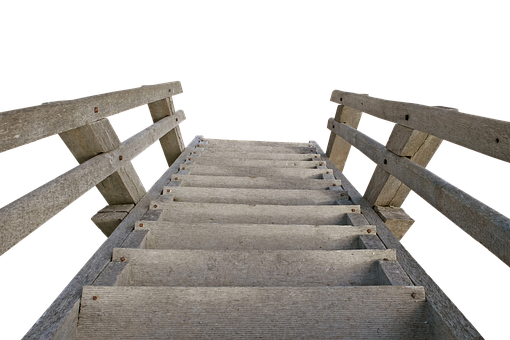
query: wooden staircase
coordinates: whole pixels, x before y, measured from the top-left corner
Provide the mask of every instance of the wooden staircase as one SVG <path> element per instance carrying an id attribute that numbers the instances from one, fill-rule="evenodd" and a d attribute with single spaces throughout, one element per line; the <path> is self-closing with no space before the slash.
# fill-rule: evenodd
<path id="1" fill-rule="evenodd" d="M 338 90 L 332 92 L 331 101 L 339 104 L 334 118 L 329 119 L 330 140 L 325 154 L 315 142 L 293 143 L 236 141 L 195 138 L 185 148 L 179 126 L 186 118 L 182 110 L 175 111 L 173 97 L 183 92 L 180 82 L 169 82 L 0 113 L 0 153 L 57 134 L 80 164 L 0 209 L 0 256 L 95 186 L 109 204 L 91 218 L 107 238 L 26 335 L 23 340 L 237 338 L 481 339 L 481 335 L 399 241 L 415 221 L 400 207 L 412 190 L 505 263 L 510 266 L 510 219 L 424 168 L 443 140 L 510 163 L 510 123 L 464 113 L 452 108 L 392 101 Z M 145 190 L 131 161 L 158 139 L 169 167 L 149 190 Z M 154 123 L 121 143 L 107 117 L 146 104 Z M 363 196 L 358 192 L 342 172 L 352 145 L 378 165 Z M 385 146 L 357 130 L 363 112 L 396 124 Z"/>
<path id="2" fill-rule="evenodd" d="M 200 143 L 188 154 L 178 173 L 173 175 L 159 198 L 150 202 L 150 208 L 121 247 L 113 249 L 112 260 L 92 285 L 83 287 L 76 339 L 195 339 L 200 338 L 229 339 L 281 338 L 294 339 L 427 339 L 435 336 L 424 288 L 414 285 L 397 260 L 396 249 L 386 249 L 377 235 L 377 227 L 370 224 L 333 174 L 333 169 L 327 167 L 322 152 L 315 143 L 274 143 L 201 139 Z"/>

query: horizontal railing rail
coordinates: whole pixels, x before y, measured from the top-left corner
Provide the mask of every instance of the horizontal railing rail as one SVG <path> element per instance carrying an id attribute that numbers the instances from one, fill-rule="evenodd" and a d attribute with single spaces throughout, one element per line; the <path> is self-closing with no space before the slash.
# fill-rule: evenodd
<path id="1" fill-rule="evenodd" d="M 338 90 L 334 90 L 331 96 L 331 101 L 404 126 L 427 133 L 478 152 L 510 163 L 510 122 L 503 121 L 454 111 L 448 108 L 436 107 L 386 100 Z"/>
<path id="2" fill-rule="evenodd" d="M 2 221 L 2 228 L 0 228 L 0 255 L 5 252 L 78 198 L 130 161 L 171 130 L 185 120 L 184 111 L 178 111 L 174 116 L 164 118 L 125 141 L 117 149 L 96 156 L 15 201 L 0 209 L 0 217 Z"/>
<path id="3" fill-rule="evenodd" d="M 8 150 L 46 137 L 76 128 L 109 116 L 172 96 L 183 92 L 181 85 L 178 81 L 114 92 L 72 100 L 47 103 L 37 106 L 14 110 L 0 113 L 0 152 Z"/>
<path id="4" fill-rule="evenodd" d="M 510 241 L 510 219 L 484 204 L 406 157 L 399 156 L 388 150 L 382 145 L 369 137 L 348 125 L 330 118 L 328 122 L 328 129 L 355 147 L 367 156 L 386 172 L 392 175 L 406 185 L 442 213 L 508 265 L 510 265 L 510 251 L 508 245 Z M 368 106 L 372 111 L 385 112 L 388 116 L 392 116 L 388 108 L 383 109 L 374 107 L 378 104 L 379 99 Z M 337 95 L 344 95 L 345 92 L 336 91 L 332 94 L 342 102 L 346 99 Z M 415 117 L 420 116 L 409 107 L 407 111 L 399 110 Z M 364 106 L 369 97 L 360 95 L 358 100 L 362 100 Z M 412 128 L 418 129 L 420 124 L 414 124 Z M 416 118 L 415 121 L 422 121 L 422 118 Z M 419 106 L 421 111 L 428 111 Z M 457 112 L 448 111 L 449 115 Z M 430 129 L 425 132 L 434 133 Z M 504 122 L 508 126 L 510 123 Z M 507 149 L 507 159 L 509 153 Z"/>

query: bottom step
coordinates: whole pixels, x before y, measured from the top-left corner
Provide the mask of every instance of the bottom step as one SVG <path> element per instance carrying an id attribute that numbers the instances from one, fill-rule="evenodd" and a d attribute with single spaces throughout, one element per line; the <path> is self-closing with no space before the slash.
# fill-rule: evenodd
<path id="1" fill-rule="evenodd" d="M 77 339 L 246 339 L 276 338 L 297 339 L 429 339 L 426 315 L 426 301 L 423 287 L 386 286 L 376 287 L 306 287 L 302 288 L 290 287 L 199 287 L 195 288 L 179 287 L 109 287 L 85 286 L 83 292 L 77 334 Z"/>

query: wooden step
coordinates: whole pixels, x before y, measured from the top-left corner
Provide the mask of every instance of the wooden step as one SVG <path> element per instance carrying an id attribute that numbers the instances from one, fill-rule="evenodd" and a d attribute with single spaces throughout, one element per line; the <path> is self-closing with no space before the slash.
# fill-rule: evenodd
<path id="1" fill-rule="evenodd" d="M 182 175 L 176 174 L 171 176 L 172 181 L 169 185 L 179 185 L 182 187 L 200 187 L 223 188 L 246 188 L 269 189 L 288 189 L 321 190 L 327 189 L 330 187 L 341 187 L 341 180 L 319 179 L 290 179 L 286 178 L 237 176 L 225 176 L 187 175 Z"/>
<path id="2" fill-rule="evenodd" d="M 210 146 L 247 146 L 245 147 L 254 146 L 258 146 L 281 147 L 313 147 L 315 146 L 311 143 L 287 142 L 262 141 L 240 140 L 236 140 L 214 139 L 205 138 L 199 142 L 199 146 L 200 145 L 206 144 Z"/>
<path id="3" fill-rule="evenodd" d="M 246 152 L 232 152 L 217 150 L 204 150 L 193 154 L 189 155 L 188 160 L 200 158 L 201 159 L 212 159 L 214 160 L 218 158 L 225 159 L 237 158 L 244 159 L 278 160 L 295 161 L 304 161 L 321 160 L 321 155 L 312 153 L 308 154 L 277 153 L 268 153 Z"/>
<path id="4" fill-rule="evenodd" d="M 364 287 L 113 287 L 85 286 L 83 290 L 80 316 L 77 329 L 77 340 L 182 339 L 376 339 L 429 339 L 429 325 L 434 321 L 427 318 L 424 287 L 386 286 Z"/>
<path id="5" fill-rule="evenodd" d="M 285 225 L 251 224 L 184 223 L 154 222 L 139 221 L 135 225 L 135 230 L 148 230 L 146 241 L 146 249 L 184 249 L 207 250 L 329 250 L 356 249 L 360 248 L 358 239 L 360 235 L 376 235 L 376 226 L 318 225 Z M 370 233 L 366 230 L 370 229 Z"/>
<path id="6" fill-rule="evenodd" d="M 185 202 L 219 203 L 242 204 L 296 205 L 335 205 L 338 200 L 348 200 L 349 197 L 346 191 L 336 190 L 292 190 L 270 189 L 223 188 L 178 187 L 165 187 L 164 195 L 172 195 L 174 201 Z"/>
<path id="7" fill-rule="evenodd" d="M 248 223 L 261 224 L 283 224 L 287 225 L 292 224 L 333 225 L 337 224 L 342 225 L 348 224 L 346 216 L 347 213 L 360 213 L 359 205 L 304 206 L 257 205 L 235 204 L 201 203 L 173 202 L 170 207 L 163 211 L 161 220 L 165 221 L 174 222 L 203 223 L 207 222 L 214 223 L 239 223 L 244 224 Z M 158 209 L 157 203 L 150 206 L 151 209 Z"/>
<path id="8" fill-rule="evenodd" d="M 197 149 L 211 150 L 234 152 L 245 152 L 268 153 L 284 153 L 301 154 L 305 154 L 316 153 L 316 147 L 286 146 L 287 145 L 274 146 L 252 145 L 233 144 L 217 145 L 205 144 L 197 145 Z"/>
<path id="9" fill-rule="evenodd" d="M 112 262 L 124 262 L 129 264 L 129 285 L 134 286 L 235 286 L 239 287 L 252 286 L 356 286 L 381 285 L 381 280 L 378 261 L 384 259 L 396 261 L 396 251 L 392 249 L 380 250 L 335 250 L 331 251 L 315 250 L 273 250 L 237 251 L 215 250 L 166 250 L 114 248 L 112 258 Z"/>
<path id="10" fill-rule="evenodd" d="M 278 177 L 308 179 L 321 179 L 324 174 L 332 174 L 332 170 L 326 169 L 313 169 L 291 168 L 281 168 L 237 166 L 224 166 L 192 165 L 184 164 L 180 166 L 180 170 L 189 170 L 190 175 L 222 176 L 260 177 Z"/>
<path id="11" fill-rule="evenodd" d="M 235 156 L 236 157 L 224 158 L 207 158 L 196 157 L 190 161 L 188 160 L 185 164 L 216 166 L 220 167 L 225 166 L 230 167 L 235 166 L 252 167 L 285 168 L 298 168 L 315 169 L 319 166 L 326 166 L 326 162 L 322 161 L 306 160 L 308 161 L 280 160 L 249 159 L 245 159 Z"/>

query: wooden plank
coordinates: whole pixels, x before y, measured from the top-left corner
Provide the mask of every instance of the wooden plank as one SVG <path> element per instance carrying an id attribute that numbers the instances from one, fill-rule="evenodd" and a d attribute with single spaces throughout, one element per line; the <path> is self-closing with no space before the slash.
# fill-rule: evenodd
<path id="1" fill-rule="evenodd" d="M 350 149 L 351 145 L 339 136 L 333 133 L 331 133 L 326 153 L 340 171 L 343 171 Z M 338 105 L 337 110 L 335 116 L 335 121 L 343 122 L 357 129 L 361 118 L 362 112 L 347 106 L 342 105 Z"/>
<path id="2" fill-rule="evenodd" d="M 319 161 L 300 161 L 278 160 L 265 160 L 255 159 L 247 158 L 249 159 L 244 159 L 238 156 L 226 158 L 205 158 L 197 157 L 185 163 L 189 164 L 222 166 L 220 165 L 229 166 L 236 166 L 259 167 L 269 167 L 292 168 L 305 168 L 314 169 L 318 166 L 324 165 L 326 163 Z"/>
<path id="3" fill-rule="evenodd" d="M 128 263 L 122 262 L 110 262 L 93 283 L 93 285 L 98 286 L 125 286 L 129 285 L 129 281 L 130 273 L 131 269 Z"/>
<path id="4" fill-rule="evenodd" d="M 82 195 L 143 151 L 168 131 L 176 126 L 185 119 L 183 111 L 178 111 L 179 122 L 173 117 L 168 117 L 156 123 L 125 141 L 117 149 L 98 155 L 4 207 L 0 209 L 0 219 L 2 223 L 0 230 L 0 255 L 5 252 L 25 237 Z"/>
<path id="5" fill-rule="evenodd" d="M 118 263 L 122 259 L 130 265 L 129 286 L 183 286 L 192 287 L 231 286 L 235 287 L 264 286 L 308 286 L 357 286 L 378 285 L 380 280 L 377 262 L 384 259 L 396 260 L 396 252 L 390 249 L 380 250 L 334 250 L 330 251 L 316 250 L 239 250 L 235 251 L 219 250 L 172 250 L 150 249 L 146 250 L 119 248 L 115 248 L 111 260 Z"/>
<path id="6" fill-rule="evenodd" d="M 141 228 L 139 224 L 135 225 L 135 231 L 150 231 L 147 237 L 147 249 L 184 249 L 207 250 L 325 250 L 358 249 L 358 236 L 368 234 L 365 226 L 356 227 L 344 225 L 290 225 L 268 224 L 230 224 L 208 223 L 197 223 L 147 222 L 143 221 Z"/>
<path id="7" fill-rule="evenodd" d="M 38 106 L 8 111 L 0 113 L 0 152 L 8 150 L 55 134 L 70 130 L 112 115 L 165 98 L 171 95 L 182 93 L 182 86 L 178 81 L 114 92 L 73 100 L 48 103 Z"/>
<path id="8" fill-rule="evenodd" d="M 380 280 L 381 280 L 380 284 L 386 285 L 401 286 L 413 286 L 412 282 L 401 266 L 398 261 L 393 261 L 388 258 L 378 261 L 379 266 Z"/>
<path id="9" fill-rule="evenodd" d="M 189 165 L 181 165 L 181 170 L 190 170 L 190 175 L 213 176 L 239 176 L 246 177 L 244 176 L 253 177 L 284 177 L 290 179 L 315 179 L 322 178 L 322 174 L 328 173 L 329 169 L 316 169 L 294 168 L 270 168 L 247 166 L 219 166 L 197 165 L 191 164 Z"/>
<path id="10" fill-rule="evenodd" d="M 130 234 L 122 244 L 121 247 L 124 248 L 145 249 L 147 249 L 147 238 L 148 230 L 133 230 Z"/>
<path id="11" fill-rule="evenodd" d="M 173 202 L 164 205 L 162 221 L 177 222 L 186 220 L 190 223 L 212 222 L 217 223 L 251 223 L 274 224 L 346 224 L 346 214 L 352 212 L 359 213 L 359 206 L 355 205 L 341 206 L 342 205 L 322 206 L 290 206 L 268 205 L 229 204 L 211 203 L 199 203 Z"/>
<path id="12" fill-rule="evenodd" d="M 343 200 L 348 199 L 347 193 L 343 191 L 323 190 L 292 190 L 270 189 L 223 188 L 182 187 L 181 187 L 166 187 L 164 194 L 174 195 L 172 200 L 182 202 L 221 203 L 276 205 L 335 205 L 337 200 Z"/>
<path id="13" fill-rule="evenodd" d="M 94 215 L 91 219 L 102 232 L 108 237 L 128 214 L 134 207 L 134 204 L 124 204 L 120 205 L 111 205 L 107 206 Z"/>
<path id="14" fill-rule="evenodd" d="M 339 170 L 335 168 L 333 163 L 322 151 L 317 143 L 315 143 L 318 152 L 332 169 L 336 177 L 342 180 L 343 186 L 348 192 L 353 203 L 361 205 L 362 212 L 369 222 L 377 227 L 377 234 L 386 247 L 397 251 L 397 257 L 399 262 L 412 281 L 417 286 L 423 286 L 427 294 L 427 300 L 430 307 L 429 312 L 429 323 L 432 331 L 431 338 L 450 339 L 473 339 L 482 338 L 479 333 L 435 282 L 431 278 L 413 257 L 402 245 L 392 232 L 388 228 L 364 198 L 359 193 L 355 188 Z"/>
<path id="15" fill-rule="evenodd" d="M 377 235 L 360 235 L 359 240 L 359 248 L 362 249 L 377 249 L 381 250 L 382 249 L 386 249 L 386 248 Z"/>
<path id="16" fill-rule="evenodd" d="M 180 128 L 176 127 L 161 138 L 160 137 L 160 142 L 168 164 L 170 167 L 185 148 L 181 133 Z M 167 116 L 171 116 L 175 115 L 175 110 L 172 97 L 168 97 L 148 104 L 149 109 L 154 123 Z"/>
<path id="17" fill-rule="evenodd" d="M 387 207 L 375 206 L 374 209 L 376 213 L 380 216 L 383 221 L 399 240 L 402 238 L 412 225 L 415 221 L 408 215 L 407 215 L 403 209 L 399 207 Z"/>
<path id="18" fill-rule="evenodd" d="M 69 330 L 67 333 L 60 330 L 64 325 L 73 324 L 68 321 L 77 316 L 77 308 L 74 314 L 75 306 L 79 304 L 83 286 L 91 285 L 111 260 L 113 249 L 120 246 L 130 234 L 134 227 L 134 223 L 139 220 L 147 212 L 150 201 L 160 196 L 162 189 L 170 180 L 172 174 L 178 172 L 178 164 L 184 161 L 186 155 L 198 142 L 201 136 L 197 136 L 191 142 L 188 147 L 175 162 L 161 177 L 146 194 L 106 241 L 102 245 L 67 286 L 36 323 L 32 327 L 24 337 L 23 340 L 73 339 L 70 337 L 59 337 L 60 333 L 69 334 L 74 334 L 75 329 Z"/>
<path id="19" fill-rule="evenodd" d="M 510 162 L 510 122 L 477 116 L 455 111 L 448 108 L 427 106 L 423 105 L 386 100 L 338 90 L 334 90 L 331 96 L 331 101 L 342 104 L 392 122 L 436 136 L 440 138 L 504 161 Z"/>
<path id="20" fill-rule="evenodd" d="M 386 148 L 397 155 L 409 158 L 425 168 L 440 145 L 442 141 L 440 138 L 415 130 L 396 124 L 391 134 L 387 143 Z M 377 166 L 365 192 L 365 198 L 374 206 L 389 206 L 400 207 L 410 192 L 410 189 L 397 179 L 383 170 L 380 166 Z"/>
<path id="21" fill-rule="evenodd" d="M 104 339 L 116 340 L 139 339 L 364 339 L 430 339 L 425 313 L 425 293 L 422 287 L 377 286 L 373 287 L 180 287 L 98 287 L 84 287 L 77 338 L 89 340 Z"/>
<path id="22" fill-rule="evenodd" d="M 301 147 L 306 148 L 310 147 L 310 143 L 288 142 L 259 141 L 245 140 L 235 140 L 215 139 L 205 138 L 198 144 L 201 145 L 207 144 L 211 146 L 223 146 L 228 147 L 237 145 L 250 147 L 253 146 L 259 146 L 280 147 Z"/>
<path id="23" fill-rule="evenodd" d="M 231 188 L 257 188 L 286 189 L 291 188 L 295 189 L 318 190 L 325 190 L 331 187 L 341 187 L 341 180 L 305 179 L 291 179 L 283 177 L 276 178 L 267 177 L 229 176 L 210 176 L 188 175 L 184 176 L 178 175 L 173 175 L 171 185 L 178 183 L 184 187 L 192 187 Z"/>
<path id="24" fill-rule="evenodd" d="M 198 153 L 190 155 L 189 160 L 198 158 L 203 159 L 213 160 L 220 159 L 230 159 L 234 158 L 247 159 L 275 160 L 300 161 L 320 160 L 320 156 L 314 153 L 304 154 L 280 153 L 274 153 L 265 152 L 261 153 L 244 151 L 246 152 L 233 152 L 218 150 L 204 150 Z"/>
<path id="25" fill-rule="evenodd" d="M 108 119 L 105 118 L 59 134 L 61 138 L 77 160 L 81 164 L 99 154 L 108 152 L 119 147 L 121 143 L 118 137 Z M 125 165 L 102 181 L 96 186 L 105 199 L 110 205 L 128 204 L 136 204 L 146 192 L 131 162 L 125 160 Z"/>
<path id="26" fill-rule="evenodd" d="M 386 150 L 384 146 L 367 136 L 345 124 L 337 123 L 331 118 L 328 123 L 328 128 L 343 137 L 386 171 L 400 180 L 467 233 L 483 245 L 509 266 L 510 264 L 510 223 L 510 219 L 501 214 L 412 161 L 404 157 L 400 157 Z"/>

